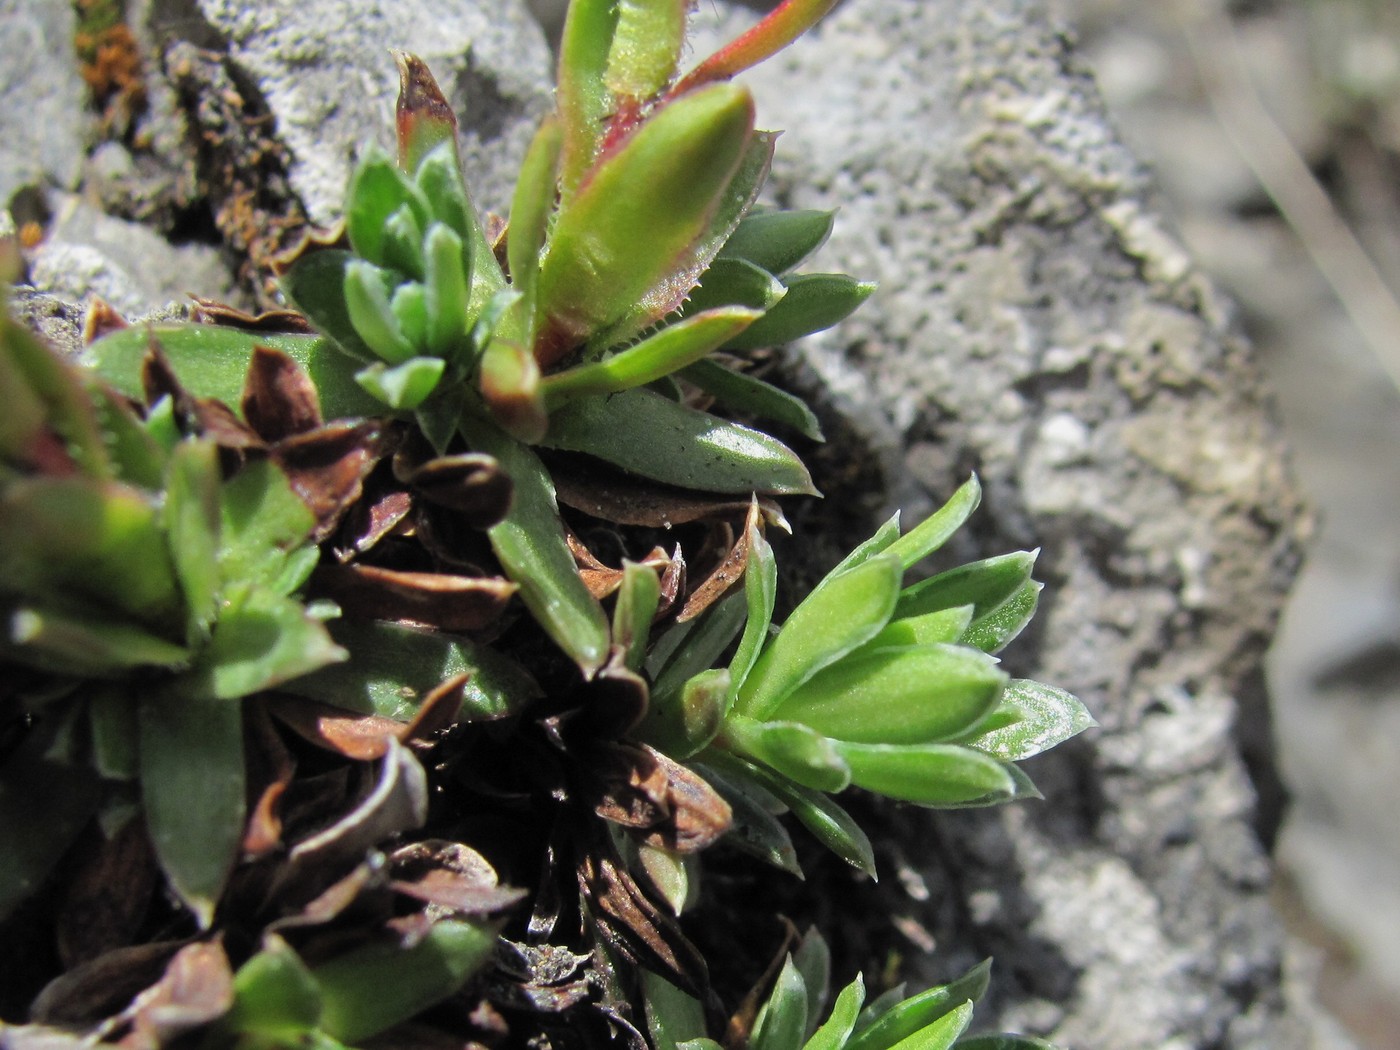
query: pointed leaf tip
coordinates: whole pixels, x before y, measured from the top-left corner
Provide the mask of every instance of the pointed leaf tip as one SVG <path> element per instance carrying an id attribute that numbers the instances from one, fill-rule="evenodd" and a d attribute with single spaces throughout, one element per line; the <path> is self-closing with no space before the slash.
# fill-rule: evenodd
<path id="1" fill-rule="evenodd" d="M 407 172 L 414 172 L 423 158 L 435 147 L 445 141 L 455 142 L 457 122 L 455 115 L 427 66 L 418 56 L 402 51 L 393 51 L 400 74 L 400 91 L 396 107 L 396 122 L 400 166 Z"/>

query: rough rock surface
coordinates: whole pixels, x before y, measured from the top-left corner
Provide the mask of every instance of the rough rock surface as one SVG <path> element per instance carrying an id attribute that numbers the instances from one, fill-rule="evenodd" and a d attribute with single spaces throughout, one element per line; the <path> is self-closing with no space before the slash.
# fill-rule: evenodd
<path id="1" fill-rule="evenodd" d="M 413 50 L 429 64 L 460 117 L 463 154 L 478 206 L 504 211 L 516 169 L 538 119 L 549 104 L 549 54 L 541 32 L 522 5 L 514 0 L 283 0 L 255 4 L 226 0 L 165 0 L 155 10 L 156 36 L 168 39 L 173 34 L 203 46 L 226 47 L 236 69 L 259 90 L 276 122 L 277 134 L 291 155 L 290 182 L 312 220 L 325 226 L 337 218 L 354 155 L 371 138 L 392 146 L 392 117 L 398 82 L 390 49 Z"/>
<path id="2" fill-rule="evenodd" d="M 1097 714 L 1103 728 L 1031 765 L 1049 801 L 988 813 L 905 817 L 914 834 L 907 859 L 922 878 L 909 910 L 938 946 L 930 977 L 989 953 L 1002 960 L 988 1021 L 1103 1050 L 1308 1046 L 1315 1037 L 1306 1006 L 1284 1001 L 1285 940 L 1269 905 L 1271 812 L 1260 816 L 1255 785 L 1275 803 L 1259 662 L 1299 555 L 1299 504 L 1254 363 L 1222 302 L 1154 212 L 1145 175 L 1110 129 L 1093 85 L 1037 0 L 891 2 L 848 0 L 816 35 L 750 75 L 764 124 L 790 129 L 780 142 L 774 189 L 783 204 L 843 209 L 820 266 L 879 280 L 882 290 L 845 328 L 799 351 L 817 381 L 863 432 L 885 473 L 877 493 L 921 513 L 976 468 L 987 491 L 976 552 L 1043 546 L 1039 575 L 1049 583 L 1035 633 L 1006 654 L 1009 666 L 1076 690 Z M 721 36 L 752 15 L 734 10 Z"/>
<path id="3" fill-rule="evenodd" d="M 86 89 L 73 58 L 73 36 L 76 23 L 71 4 L 37 3 L 32 0 L 0 0 L 0 101 L 0 207 L 9 206 L 13 194 L 22 187 L 52 185 L 71 189 L 79 177 L 85 146 L 81 116 L 86 104 Z"/>

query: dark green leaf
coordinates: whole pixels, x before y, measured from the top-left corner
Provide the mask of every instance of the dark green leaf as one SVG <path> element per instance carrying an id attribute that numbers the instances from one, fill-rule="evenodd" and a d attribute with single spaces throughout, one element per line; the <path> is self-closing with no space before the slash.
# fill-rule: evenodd
<path id="1" fill-rule="evenodd" d="M 772 991 L 758 1013 L 748 1044 L 751 1050 L 793 1050 L 801 1046 L 807 1031 L 807 992 L 802 977 L 790 954 L 785 961 Z"/>
<path id="2" fill-rule="evenodd" d="M 1057 1045 L 1041 1039 L 1026 1036 L 1010 1034 L 978 1036 L 959 1040 L 955 1045 L 956 1050 L 1058 1050 Z"/>
<path id="3" fill-rule="evenodd" d="M 704 1037 L 706 1030 L 703 1006 L 700 1002 L 650 970 L 641 969 L 642 996 L 645 1007 L 647 1028 L 655 1047 L 671 1048 L 684 1041 Z"/>
<path id="4" fill-rule="evenodd" d="M 312 973 L 321 991 L 323 1007 L 321 1029 L 331 1037 L 353 1045 L 409 1018 L 453 994 L 468 978 L 490 960 L 498 937 L 493 929 L 461 921 L 445 920 L 435 923 L 420 940 L 408 947 L 389 941 L 367 944 L 314 967 Z"/>
<path id="5" fill-rule="evenodd" d="M 952 744 L 889 745 L 877 744 L 858 744 L 836 741 L 835 748 L 849 766 L 853 783 L 868 790 L 896 799 L 934 807 L 965 805 L 973 801 L 990 803 L 999 799 L 1008 800 L 1016 794 L 1017 784 L 1002 762 L 978 751 Z"/>
<path id="6" fill-rule="evenodd" d="M 710 359 L 702 359 L 682 370 L 680 376 L 714 397 L 717 402 L 732 411 L 789 426 L 811 440 L 824 441 L 818 419 L 802 400 L 775 386 L 743 372 L 736 371 Z"/>
<path id="7" fill-rule="evenodd" d="M 706 754 L 707 763 L 696 763 L 692 766 L 731 806 L 732 822 L 725 838 L 726 843 L 763 861 L 800 878 L 802 874 L 790 836 L 777 815 L 787 810 L 787 806 L 749 775 L 737 759 L 732 759 L 723 772 L 707 760 L 724 757 L 722 753 L 711 751 Z"/>
<path id="8" fill-rule="evenodd" d="M 768 717 L 805 723 L 824 735 L 845 741 L 879 744 L 921 744 L 951 739 L 972 727 L 995 706 L 1008 677 L 982 652 L 961 646 L 943 645 L 867 649 L 851 654 L 815 674 L 768 712 Z"/>
<path id="9" fill-rule="evenodd" d="M 188 662 L 191 653 L 182 646 L 121 620 L 66 611 L 28 607 L 19 607 L 8 611 L 7 636 L 0 648 L 6 656 L 31 666 L 61 674 L 83 674 L 98 677 L 109 677 L 137 667 L 180 668 Z"/>
<path id="10" fill-rule="evenodd" d="M 141 700 L 139 711 L 141 780 L 144 811 L 152 845 L 173 889 L 193 912 L 201 929 L 208 929 L 244 832 L 245 788 L 241 705 L 221 700 L 149 693 Z"/>
<path id="11" fill-rule="evenodd" d="M 104 686 L 91 682 L 87 687 L 89 723 L 92 736 L 92 766 L 105 778 L 113 780 L 133 780 L 139 775 L 138 755 L 139 745 L 136 702 L 129 689 L 121 685 Z"/>
<path id="12" fill-rule="evenodd" d="M 762 433 L 686 407 L 641 387 L 603 398 L 584 398 L 553 413 L 544 446 L 589 453 L 642 477 L 700 491 L 747 495 L 752 492 L 769 495 L 815 494 L 810 476 L 798 457 L 782 443 Z"/>
<path id="13" fill-rule="evenodd" d="M 902 571 L 899 562 L 892 556 L 880 555 L 840 575 L 823 582 L 794 611 L 777 636 L 768 643 L 739 690 L 734 710 L 755 718 L 766 718 L 798 686 L 874 637 L 886 625 L 898 597 Z"/>
<path id="14" fill-rule="evenodd" d="M 867 299 L 876 287 L 873 283 L 858 281 L 843 274 L 802 274 L 788 279 L 786 295 L 745 331 L 725 344 L 726 349 L 741 351 L 779 345 L 831 327 L 847 317 Z"/>
<path id="15" fill-rule="evenodd" d="M 744 218 L 720 251 L 719 260 L 744 260 L 772 274 L 785 274 L 798 266 L 826 241 L 833 229 L 835 212 L 808 210 L 769 210 L 754 213 Z"/>
<path id="16" fill-rule="evenodd" d="M 1063 690 L 1031 680 L 1015 679 L 1007 684 L 1000 706 L 1014 721 L 963 741 L 968 745 L 1007 761 L 1020 761 L 1045 751 L 1097 724 L 1080 700 Z"/>
<path id="17" fill-rule="evenodd" d="M 547 471 L 531 450 L 484 422 L 464 415 L 460 428 L 473 448 L 495 456 L 514 483 L 515 498 L 507 517 L 489 530 L 490 541 L 509 578 L 519 586 L 521 599 L 549 636 L 590 676 L 604 663 L 609 645 L 609 627 L 606 616 L 581 579 L 563 533 L 552 484 Z"/>
<path id="18" fill-rule="evenodd" d="M 72 766 L 47 760 L 43 755 L 49 742 L 42 730 L 34 730 L 4 757 L 0 770 L 0 843 L 0 920 L 35 891 L 95 813 L 105 793 L 96 773 L 86 766 Z"/>
<path id="19" fill-rule="evenodd" d="M 212 441 L 183 441 L 170 457 L 165 486 L 166 498 L 163 515 L 167 541 L 175 571 L 184 594 L 187 620 L 186 633 L 191 643 L 206 636 L 214 617 L 220 584 L 217 556 L 220 547 L 221 513 L 219 500 L 221 477 L 217 448 Z"/>
<path id="20" fill-rule="evenodd" d="M 889 1050 L 966 1004 L 970 1005 L 985 993 L 989 981 L 991 961 L 985 960 L 960 978 L 945 985 L 937 986 L 886 1008 L 883 999 L 872 1006 L 883 1007 L 877 1010 L 868 1009 L 861 1014 L 854 1036 L 844 1050 Z"/>
<path id="21" fill-rule="evenodd" d="M 842 756 L 841 746 L 800 723 L 761 721 L 733 714 L 725 721 L 722 740 L 723 745 L 748 758 L 762 762 L 793 782 L 823 792 L 840 792 L 851 782 L 851 771 Z"/>
<path id="22" fill-rule="evenodd" d="M 729 666 L 732 689 L 737 693 L 753 667 L 769 637 L 769 630 L 776 600 L 777 584 L 777 569 L 772 550 L 754 520 L 749 522 L 748 555 L 745 576 L 746 621 L 740 643 Z"/>
<path id="23" fill-rule="evenodd" d="M 456 636 L 382 622 L 333 621 L 327 625 L 332 639 L 349 653 L 349 659 L 287 683 L 283 690 L 365 714 L 374 714 L 406 722 L 412 719 L 425 696 L 448 679 L 467 674 L 459 720 L 494 720 L 517 713 L 539 693 L 538 687 L 520 668 L 493 649 Z"/>
<path id="24" fill-rule="evenodd" d="M 653 671 L 654 682 L 653 695 L 661 698 L 674 693 L 694 676 L 711 668 L 732 642 L 744 621 L 746 603 L 742 595 L 730 594 L 710 608 L 701 618 L 697 629 L 684 635 L 684 640 L 664 666 Z M 671 630 L 678 631 L 685 625 L 679 625 Z"/>
<path id="25" fill-rule="evenodd" d="M 345 268 L 356 258 L 352 252 L 335 249 L 327 249 L 310 253 L 298 259 L 279 280 L 279 287 L 288 300 L 322 332 L 353 357 L 366 361 L 374 360 L 376 356 L 360 336 L 350 316 L 345 297 Z M 188 385 L 180 366 L 172 361 L 177 372 Z M 227 403 L 236 404 L 236 400 Z"/>
<path id="26" fill-rule="evenodd" d="M 806 993 L 806 1014 L 807 1022 L 803 1037 L 810 1036 L 817 1026 L 821 1014 L 825 1007 L 830 988 L 831 966 L 831 952 L 825 941 L 814 926 L 803 937 L 791 957 L 793 964 L 801 976 Z"/>
<path id="27" fill-rule="evenodd" d="M 767 310 L 779 302 L 786 293 L 786 286 L 769 272 L 747 260 L 721 257 L 716 259 L 705 272 L 687 299 L 681 313 L 687 316 L 720 306 L 737 305 L 759 310 Z"/>

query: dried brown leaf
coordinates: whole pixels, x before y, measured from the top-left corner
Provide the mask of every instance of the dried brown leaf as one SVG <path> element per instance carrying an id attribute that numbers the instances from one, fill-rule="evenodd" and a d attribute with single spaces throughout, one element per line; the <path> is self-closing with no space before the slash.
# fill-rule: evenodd
<path id="1" fill-rule="evenodd" d="M 330 535 L 346 512 L 361 496 L 364 482 L 380 459 L 388 452 L 392 439 L 388 430 L 378 420 L 333 422 L 279 441 L 271 450 L 272 457 L 285 474 L 292 488 L 318 519 L 312 538 L 319 541 Z"/>
<path id="2" fill-rule="evenodd" d="M 163 1046 L 182 1034 L 204 1026 L 226 1014 L 233 1002 L 232 970 L 221 943 L 217 940 L 186 945 L 171 959 L 160 981 L 137 997 L 121 1016 L 131 1024 L 131 1030 L 118 1044 L 129 1050 L 143 1050 Z"/>
<path id="3" fill-rule="evenodd" d="M 315 334 L 315 329 L 307 318 L 298 312 L 290 310 L 270 310 L 254 315 L 234 306 L 216 300 L 195 295 L 190 295 L 195 305 L 191 313 L 191 320 L 196 323 L 231 327 L 247 331 L 270 333 Z"/>
<path id="4" fill-rule="evenodd" d="M 256 345 L 253 350 L 244 387 L 241 404 L 244 420 L 265 440 L 273 442 L 319 427 L 322 422 L 318 392 L 308 374 L 286 353 L 265 345 Z"/>
<path id="5" fill-rule="evenodd" d="M 747 565 L 751 536 L 756 534 L 761 520 L 761 509 L 758 499 L 754 498 L 749 506 L 745 525 L 725 556 L 700 585 L 691 592 L 676 619 L 678 623 L 695 618 L 723 596 L 742 579 Z"/>
<path id="6" fill-rule="evenodd" d="M 113 835 L 79 858 L 69 855 L 79 867 L 66 893 L 64 903 L 59 912 L 55 931 L 60 957 L 67 970 L 131 943 L 145 916 L 160 873 L 142 819 L 130 820 Z"/>
<path id="7" fill-rule="evenodd" d="M 338 560 L 345 562 L 373 548 L 385 537 L 395 532 L 408 517 L 413 508 L 413 497 L 407 492 L 396 490 L 381 494 L 371 502 L 361 500 L 352 507 L 342 537 L 352 547 L 337 550 Z"/>
<path id="8" fill-rule="evenodd" d="M 513 484 L 494 457 L 479 452 L 433 458 L 409 470 L 403 480 L 430 502 L 459 512 L 471 527 L 485 529 L 497 524 L 509 511 L 513 495 Z"/>
<path id="9" fill-rule="evenodd" d="M 665 528 L 697 521 L 736 518 L 749 510 L 751 500 L 716 496 L 651 482 L 572 457 L 557 456 L 550 456 L 551 463 L 557 461 L 568 468 L 552 470 L 558 499 L 561 503 L 595 517 L 618 524 Z M 782 518 L 777 504 L 765 497 L 761 502 L 765 514 Z"/>
<path id="10" fill-rule="evenodd" d="M 500 577 L 474 577 L 422 572 L 404 572 L 352 563 L 343 565 L 325 564 L 317 569 L 312 579 L 313 593 L 336 601 L 347 615 L 362 618 L 408 622 L 454 632 L 477 631 L 492 625 L 500 618 L 517 586 Z"/>
<path id="11" fill-rule="evenodd" d="M 82 343 L 86 346 L 109 334 L 129 327 L 129 323 L 115 308 L 100 298 L 94 297 L 89 305 L 85 315 L 82 333 Z"/>
<path id="12" fill-rule="evenodd" d="M 250 858 L 261 857 L 281 845 L 283 829 L 281 803 L 295 773 L 295 762 L 272 723 L 265 703 L 249 704 L 245 748 L 250 785 L 262 785 L 250 813 L 242 845 L 243 853 Z"/>
<path id="13" fill-rule="evenodd" d="M 115 949 L 70 970 L 49 983 L 35 999 L 30 1008 L 30 1020 L 40 1024 L 86 1027 L 118 1012 L 143 989 L 158 981 L 168 962 L 187 942 L 181 940 L 167 940 Z"/>

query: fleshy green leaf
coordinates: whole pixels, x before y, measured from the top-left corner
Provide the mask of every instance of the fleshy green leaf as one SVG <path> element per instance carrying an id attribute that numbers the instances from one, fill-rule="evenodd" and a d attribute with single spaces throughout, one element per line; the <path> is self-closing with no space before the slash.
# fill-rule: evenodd
<path id="1" fill-rule="evenodd" d="M 551 638 L 589 675 L 605 662 L 609 641 L 609 625 L 602 609 L 581 580 L 563 534 L 552 481 L 534 453 L 486 423 L 464 415 L 461 428 L 471 446 L 495 456 L 514 483 L 515 499 L 506 518 L 488 531 L 492 546 L 511 580 L 519 585 L 522 601 Z"/>
<path id="2" fill-rule="evenodd" d="M 967 745 L 1007 761 L 1020 761 L 1045 751 L 1097 724 L 1080 700 L 1063 690 L 1032 680 L 1016 679 L 1007 683 L 1000 706 L 1015 721 L 962 741 Z"/>
<path id="3" fill-rule="evenodd" d="M 762 433 L 678 404 L 649 390 L 637 388 L 603 398 L 585 398 L 565 406 L 551 416 L 544 446 L 588 453 L 642 477 L 700 491 L 747 495 L 752 492 L 772 495 L 815 494 L 810 476 L 798 457 L 782 443 Z"/>
<path id="4" fill-rule="evenodd" d="M 974 606 L 974 621 L 1015 595 L 1029 580 L 1036 556 L 1034 552 L 1016 552 L 956 567 L 906 589 L 901 595 L 893 618 L 898 619 L 970 604 Z"/>
<path id="5" fill-rule="evenodd" d="M 521 167 L 512 200 L 507 249 L 512 286 L 522 295 L 521 312 L 524 318 L 524 343 L 534 345 L 536 295 L 541 253 L 546 243 L 549 223 L 555 203 L 557 178 L 563 147 L 564 133 L 557 119 L 547 117 L 532 141 Z"/>
<path id="6" fill-rule="evenodd" d="M 824 441 L 817 417 L 801 399 L 773 385 L 743 372 L 736 371 L 710 359 L 702 359 L 682 370 L 678 375 L 712 396 L 721 405 L 734 412 L 787 425 L 813 441 Z"/>
<path id="7" fill-rule="evenodd" d="M 258 586 L 237 585 L 224 591 L 223 604 L 208 645 L 201 651 L 193 669 L 174 686 L 183 696 L 232 700 L 262 691 L 346 658 L 347 654 L 332 641 L 322 622 L 308 614 L 299 602 Z"/>
<path id="8" fill-rule="evenodd" d="M 745 772 L 738 759 L 732 759 L 724 772 L 710 763 L 696 763 L 692 766 L 731 806 L 732 822 L 725 838 L 726 843 L 784 871 L 802 878 L 801 869 L 788 831 L 777 816 L 787 810 L 787 806 Z M 707 761 L 716 757 L 715 751 L 706 754 Z"/>
<path id="9" fill-rule="evenodd" d="M 808 210 L 759 210 L 745 217 L 721 249 L 717 260 L 743 260 L 771 274 L 782 275 L 794 269 L 825 243 L 833 228 L 835 212 Z"/>
<path id="10" fill-rule="evenodd" d="M 390 367 L 381 362 L 371 365 L 355 373 L 356 382 L 375 398 L 396 411 L 410 411 L 419 407 L 437 388 L 445 370 L 445 360 L 437 357 L 414 357 Z"/>
<path id="11" fill-rule="evenodd" d="M 700 313 L 663 328 L 635 345 L 599 361 L 579 365 L 545 378 L 542 383 L 546 406 L 552 411 L 580 397 L 611 394 L 650 383 L 694 363 L 731 338 L 760 316 L 758 312 L 738 307 L 726 307 Z"/>
<path id="12" fill-rule="evenodd" d="M 345 352 L 362 361 L 375 361 L 376 355 L 360 336 L 349 314 L 345 294 L 346 267 L 356 258 L 352 252 L 335 249 L 326 249 L 310 253 L 298 259 L 279 279 L 279 287 L 291 303 L 311 320 L 318 330 L 331 339 Z M 180 365 L 172 361 L 178 375 L 188 384 Z M 221 398 L 231 405 L 236 405 L 238 401 Z M 343 360 L 338 363 L 342 369 L 346 366 Z"/>
<path id="13" fill-rule="evenodd" d="M 657 1047 L 671 1048 L 689 1040 L 703 1038 L 706 1030 L 703 1006 L 699 1001 L 648 969 L 643 968 L 639 970 L 642 982 L 642 996 L 645 1007 L 647 1026 L 653 1045 Z"/>
<path id="14" fill-rule="evenodd" d="M 729 666 L 732 689 L 737 693 L 760 655 L 763 645 L 767 641 L 777 593 L 777 568 L 772 549 L 751 517 L 749 527 L 747 563 L 745 573 L 745 596 L 747 617 L 742 638 Z"/>
<path id="15" fill-rule="evenodd" d="M 545 433 L 549 422 L 541 386 L 539 365 L 532 356 L 521 344 L 493 339 L 481 354 L 479 378 L 481 394 L 495 422 L 512 437 L 527 444 L 539 443 Z"/>
<path id="16" fill-rule="evenodd" d="M 423 244 L 424 229 L 415 217 L 413 208 L 406 203 L 393 212 L 386 221 L 383 233 L 382 253 L 384 260 L 383 266 L 419 281 L 423 279 L 425 271 Z"/>
<path id="17" fill-rule="evenodd" d="M 545 367 L 596 332 L 623 318 L 685 258 L 688 249 L 706 229 L 719 197 L 738 167 L 752 130 L 753 102 L 746 89 L 724 84 L 705 89 L 670 104 L 648 118 L 617 151 L 601 161 L 574 198 L 562 207 L 540 272 L 539 306 L 545 325 L 536 353 Z"/>
<path id="18" fill-rule="evenodd" d="M 421 939 L 407 948 L 394 941 L 371 943 L 315 966 L 311 972 L 320 988 L 323 1007 L 320 1028 L 331 1037 L 353 1045 L 409 1018 L 453 994 L 470 976 L 490 960 L 498 937 L 493 929 L 461 921 L 445 920 L 435 923 Z"/>
<path id="19" fill-rule="evenodd" d="M 858 281 L 844 274 L 802 274 L 787 279 L 787 291 L 783 298 L 743 332 L 726 343 L 724 348 L 736 351 L 750 350 L 783 344 L 831 327 L 845 319 L 871 295 L 876 287 L 873 283 Z"/>
<path id="20" fill-rule="evenodd" d="M 962 646 L 936 645 L 901 648 L 866 649 L 849 655 L 812 676 L 773 708 L 767 717 L 804 723 L 826 736 L 846 741 L 887 744 L 920 744 L 950 739 L 968 730 L 996 705 L 1007 677 L 986 654 Z"/>
<path id="21" fill-rule="evenodd" d="M 777 636 L 768 643 L 739 690 L 735 710 L 755 718 L 765 718 L 798 686 L 875 636 L 886 625 L 898 597 L 902 571 L 898 560 L 881 554 L 839 576 L 826 580 L 796 608 Z"/>
<path id="22" fill-rule="evenodd" d="M 669 659 L 660 668 L 650 668 L 655 682 L 653 690 L 654 697 L 663 698 L 677 691 L 694 676 L 712 667 L 734 639 L 745 619 L 745 598 L 737 594 L 730 594 L 708 609 L 693 631 L 686 630 L 687 625 L 677 625 L 670 630 L 678 633 L 684 630 L 683 639 Z"/>
<path id="23" fill-rule="evenodd" d="M 655 570 L 648 566 L 624 558 L 622 569 L 622 580 L 617 593 L 614 609 L 612 634 L 614 644 L 622 648 L 625 655 L 625 665 L 634 672 L 640 672 L 646 655 L 647 643 L 660 598 L 660 582 Z"/>
<path id="24" fill-rule="evenodd" d="M 851 782 L 851 770 L 843 759 L 841 746 L 802 724 L 791 722 L 758 721 L 739 715 L 732 715 L 724 722 L 723 744 L 743 755 L 762 762 L 798 784 L 826 792 L 840 792 Z"/>
<path id="25" fill-rule="evenodd" d="M 445 142 L 428 153 L 419 166 L 414 180 L 430 204 L 434 218 L 446 224 L 461 240 L 463 247 L 464 271 L 469 277 L 470 292 L 467 310 L 468 317 L 478 315 L 492 298 L 507 287 L 506 279 L 486 237 L 471 201 L 459 166 L 454 142 Z M 511 332 L 512 338 L 519 338 L 519 332 Z"/>
<path id="26" fill-rule="evenodd" d="M 560 182 L 561 197 L 565 203 L 569 201 L 593 162 L 602 134 L 604 122 L 613 106 L 612 93 L 607 89 L 605 78 L 618 15 L 615 0 L 571 0 L 561 38 L 556 94 L 558 111 L 564 136 Z"/>
<path id="27" fill-rule="evenodd" d="M 699 865 L 697 855 L 677 853 L 664 847 L 643 842 L 636 846 L 637 860 L 641 870 L 664 902 L 675 916 L 680 916 L 687 906 L 692 905 L 698 894 Z"/>
<path id="28" fill-rule="evenodd" d="M 804 1045 L 802 1050 L 843 1050 L 852 1031 L 864 1000 L 865 992 L 863 978 L 858 974 L 854 981 L 845 987 L 838 996 L 828 1019 L 818 1028 Z"/>
<path id="29" fill-rule="evenodd" d="M 300 957 L 277 934 L 266 934 L 260 951 L 240 967 L 233 979 L 234 1002 L 222 1024 L 233 1031 L 266 1038 L 277 1042 L 292 1041 L 316 1028 L 321 1012 L 320 987 Z"/>
<path id="30" fill-rule="evenodd" d="M 393 309 L 391 297 L 399 282 L 396 276 L 370 263 L 356 259 L 348 262 L 345 271 L 344 293 L 347 311 L 356 331 L 365 344 L 382 360 L 392 363 L 400 363 L 414 356 L 417 351 L 407 337 Z"/>
<path id="31" fill-rule="evenodd" d="M 136 704 L 129 690 L 121 685 L 105 687 L 91 682 L 87 688 L 89 723 L 92 739 L 92 766 L 102 777 L 112 780 L 134 780 L 139 774 L 139 742 Z"/>
<path id="32" fill-rule="evenodd" d="M 361 258 L 378 266 L 389 265 L 386 255 L 386 227 L 391 216 L 402 207 L 410 207 L 421 230 L 429 220 L 428 205 L 422 194 L 397 166 L 387 152 L 374 143 L 370 143 L 353 171 L 346 195 L 345 218 L 346 231 L 356 254 Z"/>
<path id="33" fill-rule="evenodd" d="M 729 672 L 720 668 L 701 672 L 690 678 L 677 690 L 656 690 L 643 720 L 634 731 L 637 738 L 649 743 L 677 759 L 688 758 L 709 744 L 723 725 L 726 700 L 730 690 Z"/>
<path id="34" fill-rule="evenodd" d="M 873 639 L 862 650 L 902 646 L 927 645 L 960 642 L 972 620 L 973 606 L 967 605 L 892 621 Z"/>
<path id="35" fill-rule="evenodd" d="M 219 567 L 223 579 L 273 587 L 283 579 L 288 554 L 305 542 L 315 523 L 314 515 L 293 491 L 285 475 L 269 459 L 248 462 L 240 472 L 222 486 Z"/>
<path id="36" fill-rule="evenodd" d="M 178 446 L 170 457 L 166 483 L 166 498 L 163 514 L 168 544 L 175 571 L 183 592 L 187 614 L 187 635 L 191 641 L 205 636 L 214 618 L 221 581 L 218 570 L 217 554 L 220 546 L 221 516 L 219 497 L 221 475 L 216 445 L 209 441 L 185 441 Z"/>
<path id="37" fill-rule="evenodd" d="M 861 1014 L 854 1037 L 846 1044 L 845 1050 L 888 1050 L 920 1032 L 962 1007 L 969 1006 L 985 993 L 989 980 L 991 962 L 986 960 L 955 981 L 935 987 L 901 1001 L 887 1009 L 868 1009 Z M 881 1000 L 871 1006 L 882 1007 Z"/>
<path id="38" fill-rule="evenodd" d="M 1000 761 L 970 748 L 949 744 L 892 745 L 850 743 L 835 740 L 834 747 L 851 769 L 851 781 L 862 788 L 896 799 L 933 807 L 965 805 L 972 802 L 989 802 L 1015 797 L 1017 782 Z"/>
<path id="39" fill-rule="evenodd" d="M 426 290 L 422 284 L 415 282 L 407 282 L 398 286 L 391 297 L 391 310 L 407 342 L 418 348 L 426 347 L 427 343 L 429 325 Z"/>
<path id="40" fill-rule="evenodd" d="M 137 419 L 127 401 L 105 384 L 89 374 L 88 390 L 92 400 L 93 412 L 99 424 L 117 479 L 142 488 L 158 490 L 162 487 L 168 458 L 167 450 L 142 420 Z M 5 389 L 1 380 L 0 389 Z"/>
<path id="41" fill-rule="evenodd" d="M 428 693 L 450 678 L 467 674 L 459 720 L 493 720 L 515 714 L 539 694 L 539 688 L 519 667 L 493 649 L 453 635 L 381 622 L 333 621 L 327 625 L 331 638 L 349 654 L 348 660 L 298 678 L 282 687 L 285 691 L 366 714 L 374 714 L 409 722 Z"/>
<path id="42" fill-rule="evenodd" d="M 964 523 L 980 503 L 981 495 L 980 481 L 973 474 L 941 508 L 891 544 L 887 549 L 898 556 L 906 570 L 943 546 Z"/>
<path id="43" fill-rule="evenodd" d="M 893 1050 L 948 1050 L 971 1022 L 973 1005 L 969 1002 L 954 1009 L 925 1028 L 896 1044 Z"/>
<path id="44" fill-rule="evenodd" d="M 465 257 L 460 237 L 443 223 L 435 222 L 430 226 L 424 241 L 425 267 L 425 303 L 428 322 L 426 344 L 435 355 L 457 361 L 468 342 L 468 324 L 469 274 L 465 267 Z"/>
<path id="45" fill-rule="evenodd" d="M 722 306 L 737 305 L 759 310 L 771 309 L 786 293 L 786 286 L 771 273 L 748 260 L 721 257 L 715 259 L 700 278 L 700 282 L 689 295 L 682 309 L 682 314 L 687 316 Z"/>
<path id="46" fill-rule="evenodd" d="M 1043 585 L 1033 580 L 1027 580 L 1021 588 L 1000 604 L 973 619 L 960 639 L 963 644 L 975 647 L 989 653 L 997 653 L 1018 636 L 1032 618 L 1037 607 L 1039 595 Z"/>
<path id="47" fill-rule="evenodd" d="M 801 1045 L 806 1036 L 807 1022 L 807 991 L 802 977 L 790 954 L 785 961 L 772 991 L 758 1013 L 748 1044 L 751 1050 L 794 1050 Z"/>
<path id="48" fill-rule="evenodd" d="M 122 620 L 65 611 L 27 607 L 20 607 L 9 611 L 6 635 L 0 642 L 0 651 L 7 657 L 38 668 L 61 674 L 78 674 L 106 677 L 138 667 L 175 669 L 187 664 L 190 654 L 184 647 Z"/>
<path id="49" fill-rule="evenodd" d="M 174 890 L 192 911 L 201 929 L 208 929 L 242 839 L 245 810 L 245 784 L 241 705 L 220 700 L 150 693 L 141 700 L 139 711 L 141 783 L 145 818 L 156 855 Z"/>
<path id="50" fill-rule="evenodd" d="M 830 988 L 831 966 L 831 951 L 815 927 L 808 930 L 791 956 L 794 965 L 800 974 L 806 991 L 806 1014 L 807 1022 L 803 1037 L 810 1036 L 816 1027 L 820 1016 L 825 1007 Z"/>
<path id="51" fill-rule="evenodd" d="M 610 48 L 604 80 L 609 91 L 620 100 L 628 99 L 645 100 L 660 93 L 674 77 L 681 52 L 689 5 L 688 0 L 618 0 L 616 26 Z"/>

